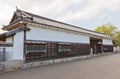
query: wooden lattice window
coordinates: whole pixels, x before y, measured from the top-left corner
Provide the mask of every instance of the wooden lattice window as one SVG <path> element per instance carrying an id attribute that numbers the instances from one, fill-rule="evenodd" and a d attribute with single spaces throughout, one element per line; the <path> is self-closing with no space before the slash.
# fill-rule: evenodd
<path id="1" fill-rule="evenodd" d="M 46 44 L 27 44 L 26 49 L 27 54 L 28 53 L 39 52 L 46 52 L 47 51 L 46 46 Z"/>
<path id="2" fill-rule="evenodd" d="M 59 52 L 66 51 L 71 51 L 71 47 L 70 44 L 59 44 L 58 49 Z"/>

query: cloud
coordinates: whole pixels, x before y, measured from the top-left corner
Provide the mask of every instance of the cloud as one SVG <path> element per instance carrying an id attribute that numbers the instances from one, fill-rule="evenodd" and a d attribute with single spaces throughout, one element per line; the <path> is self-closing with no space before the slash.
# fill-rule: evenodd
<path id="1" fill-rule="evenodd" d="M 1 0 L 0 5 L 1 12 L 0 13 L 0 26 L 1 28 L 2 24 L 8 24 L 12 16 L 16 6 L 20 9 L 31 12 L 32 13 L 38 14 L 39 15 L 48 17 L 52 17 L 58 14 L 64 12 L 68 8 L 72 5 L 70 4 L 81 2 L 78 0 Z"/>
<path id="2" fill-rule="evenodd" d="M 68 12 L 61 16 L 58 16 L 60 17 L 56 19 L 62 21 L 67 21 L 80 20 L 84 20 L 89 19 L 95 17 L 103 18 L 103 17 L 107 16 L 106 11 L 107 11 L 111 12 L 116 10 L 120 10 L 119 3 L 120 5 L 120 0 L 108 0 L 110 1 L 106 0 L 98 0 L 100 1 L 96 0 L 85 0 L 87 1 L 85 5 L 86 6 L 83 6 L 79 5 L 79 9 L 78 7 L 77 11 L 74 12 L 70 10 L 68 10 Z M 81 6 L 82 8 L 83 9 L 80 8 Z"/>
<path id="3" fill-rule="evenodd" d="M 25 1 L 18 0 L 17 5 L 20 9 L 26 10 L 36 14 L 40 14 L 39 15 L 50 17 L 48 16 L 53 16 L 59 13 L 64 11 L 69 7 L 70 7 L 71 4 L 76 3 L 81 1 L 77 0 L 23 0 Z"/>
<path id="4" fill-rule="evenodd" d="M 0 27 L 2 27 L 2 24 L 6 24 L 6 26 L 9 22 L 12 16 L 16 6 L 20 9 L 33 13 L 43 16 L 53 18 L 57 20 L 59 20 L 65 22 L 77 20 L 84 20 L 89 19 L 94 17 L 103 18 L 107 16 L 106 10 L 111 12 L 112 11 L 120 10 L 119 3 L 120 5 L 120 0 L 108 0 L 110 1 L 106 0 L 1 0 L 0 5 L 1 12 L 0 13 Z"/>

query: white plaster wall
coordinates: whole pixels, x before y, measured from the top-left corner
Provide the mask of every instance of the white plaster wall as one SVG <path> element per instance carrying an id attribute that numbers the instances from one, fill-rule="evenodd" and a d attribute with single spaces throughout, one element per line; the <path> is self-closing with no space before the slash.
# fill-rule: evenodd
<path id="1" fill-rule="evenodd" d="M 6 60 L 7 61 L 11 61 L 13 58 L 13 47 L 5 47 L 5 51 L 6 55 L 5 54 Z M 6 38 L 6 43 L 13 43 L 13 38 L 14 37 L 10 36 Z"/>
<path id="2" fill-rule="evenodd" d="M 23 32 L 19 32 L 14 35 L 14 39 L 13 48 L 14 48 L 13 53 L 13 60 L 23 60 L 23 55 L 24 47 L 23 49 L 24 45 L 24 32 L 22 31 Z"/>
<path id="3" fill-rule="evenodd" d="M 113 45 L 112 40 L 107 39 L 103 39 L 103 45 Z"/>
<path id="4" fill-rule="evenodd" d="M 12 43 L 13 37 L 11 36 L 6 38 L 6 43 Z"/>
<path id="5" fill-rule="evenodd" d="M 5 52 L 6 54 L 5 58 L 6 56 L 6 61 L 11 61 L 13 58 L 13 47 L 6 47 L 6 52 Z"/>
<path id="6" fill-rule="evenodd" d="M 81 35 L 69 33 L 58 31 L 53 30 L 49 29 L 45 29 L 35 26 L 30 26 L 28 27 L 32 29 L 26 33 L 26 37 L 27 35 L 26 39 L 29 40 L 40 40 L 51 41 L 55 41 L 68 42 L 83 43 L 89 43 L 89 38 L 90 37 Z"/>
<path id="7" fill-rule="evenodd" d="M 91 34 L 98 36 L 106 37 L 110 38 L 110 37 L 103 34 L 98 33 L 91 31 L 86 30 L 81 28 L 82 29 L 75 28 L 77 27 L 72 27 L 69 25 L 64 24 L 52 21 L 41 18 L 39 18 L 33 17 L 33 20 L 39 23 L 52 25 L 55 26 L 62 28 L 64 28 L 78 31 L 86 33 Z"/>

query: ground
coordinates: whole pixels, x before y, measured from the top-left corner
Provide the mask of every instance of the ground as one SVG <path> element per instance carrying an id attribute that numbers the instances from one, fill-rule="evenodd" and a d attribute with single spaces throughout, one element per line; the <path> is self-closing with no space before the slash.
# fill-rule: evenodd
<path id="1" fill-rule="evenodd" d="M 104 56 L 93 58 L 85 60 L 79 60 L 68 62 L 56 64 L 45 66 L 34 68 L 27 69 L 15 71 L 13 72 L 9 72 L 0 74 L 0 79 L 120 79 L 120 53 L 116 53 L 118 54 L 115 54 Z"/>

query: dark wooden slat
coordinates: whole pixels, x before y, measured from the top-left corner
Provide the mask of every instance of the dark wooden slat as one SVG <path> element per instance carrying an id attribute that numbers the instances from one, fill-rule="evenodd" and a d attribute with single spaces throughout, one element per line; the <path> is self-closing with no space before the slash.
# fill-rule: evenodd
<path id="1" fill-rule="evenodd" d="M 11 43 L 8 43 L 4 44 L 0 44 L 0 47 L 13 47 L 13 44 Z"/>
<path id="2" fill-rule="evenodd" d="M 71 51 L 63 51 L 59 52 L 59 47 L 58 49 L 60 42 L 46 42 L 47 50 L 47 52 L 41 52 L 43 53 L 39 52 L 34 52 L 26 54 L 26 60 L 27 62 L 34 61 L 46 60 L 53 59 L 63 58 L 77 56 L 86 55 L 90 54 L 90 48 L 89 44 L 85 44 L 75 43 L 71 43 L 69 44 L 71 49 Z M 64 44 L 66 44 L 65 42 Z M 36 45 L 38 45 L 37 43 Z"/>

